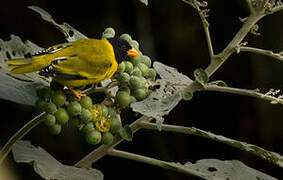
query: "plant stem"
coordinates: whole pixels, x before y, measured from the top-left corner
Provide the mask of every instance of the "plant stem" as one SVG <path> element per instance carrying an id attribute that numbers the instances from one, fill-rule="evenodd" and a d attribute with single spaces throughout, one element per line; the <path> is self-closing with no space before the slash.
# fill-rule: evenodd
<path id="1" fill-rule="evenodd" d="M 187 175 L 191 175 L 202 178 L 206 179 L 210 177 L 212 177 L 207 175 L 206 174 L 199 171 L 197 171 L 191 168 L 185 168 L 183 165 L 171 162 L 168 162 L 145 156 L 140 155 L 128 152 L 113 149 L 108 151 L 108 155 L 133 160 L 139 162 L 148 164 L 166 169 L 178 172 L 183 173 Z M 215 178 L 214 180 L 218 179 L 219 178 Z"/>
<path id="2" fill-rule="evenodd" d="M 283 105 L 283 99 L 276 97 L 273 96 L 267 93 L 268 94 L 264 94 L 257 91 L 259 90 L 238 89 L 240 88 L 238 88 L 226 87 L 214 85 L 207 85 L 201 90 L 208 91 L 212 91 L 225 92 L 229 93 L 242 95 L 254 97 L 262 99 L 270 102 L 273 104 L 279 104 Z"/>
<path id="3" fill-rule="evenodd" d="M 242 27 L 234 37 L 223 51 L 219 54 L 214 56 L 214 57 L 209 65 L 206 69 L 207 74 L 210 76 L 216 71 L 217 71 L 220 66 L 228 59 L 233 52 L 235 52 L 235 47 L 239 45 L 247 34 L 248 34 L 250 30 L 256 23 L 259 20 L 263 17 L 264 17 L 264 14 L 251 14 L 244 23 Z"/>
<path id="4" fill-rule="evenodd" d="M 121 142 L 124 140 L 119 136 L 117 134 L 114 138 L 112 143 L 106 145 L 102 145 L 91 152 L 78 162 L 74 165 L 77 167 L 90 167 L 92 163 L 93 163 L 98 160 L 104 156 L 108 153 L 109 149 L 112 149 Z M 130 126 L 133 133 L 140 129 L 139 125 L 138 127 L 139 122 L 143 121 L 148 122 L 152 120 L 154 118 L 143 116 L 142 117 L 133 122 Z"/>
<path id="5" fill-rule="evenodd" d="M 192 127 L 188 127 L 178 126 L 174 125 L 162 124 L 162 130 L 164 131 L 175 132 L 193 135 L 213 140 L 219 142 L 221 142 L 228 145 L 242 150 L 255 155 L 259 157 L 280 167 L 283 167 L 283 158 L 280 154 L 266 150 L 262 148 L 248 143 L 235 140 L 223 136 L 212 134 L 214 133 L 204 131 L 200 129 Z M 156 124 L 148 122 L 140 122 L 139 125 L 143 128 L 145 129 L 158 130 Z"/>
<path id="6" fill-rule="evenodd" d="M 273 58 L 277 59 L 281 61 L 283 61 L 283 57 L 282 54 L 278 53 L 275 53 L 270 50 L 265 50 L 257 48 L 249 47 L 240 47 L 240 51 L 245 52 L 250 52 L 263 55 L 269 56 Z"/>
<path id="7" fill-rule="evenodd" d="M 45 112 L 42 113 L 35 117 L 27 123 L 11 137 L 1 150 L 0 153 L 0 165 L 1 165 L 3 161 L 11 150 L 12 147 L 15 142 L 19 140 L 23 137 L 30 131 L 35 127 L 40 124 L 43 120 L 44 119 L 40 117 L 43 117 L 45 114 Z"/>
<path id="8" fill-rule="evenodd" d="M 193 2 L 189 2 L 186 0 L 181 0 L 185 3 L 190 5 L 196 9 L 201 19 L 203 28 L 204 30 L 205 35 L 207 43 L 209 53 L 211 60 L 214 55 L 213 45 L 212 45 L 210 33 L 209 28 L 209 24 L 203 12 L 203 10 L 201 10 L 199 6 Z"/>

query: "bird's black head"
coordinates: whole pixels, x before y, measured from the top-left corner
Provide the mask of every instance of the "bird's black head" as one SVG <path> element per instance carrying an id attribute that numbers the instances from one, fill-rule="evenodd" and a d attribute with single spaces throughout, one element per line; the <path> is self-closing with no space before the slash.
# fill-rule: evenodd
<path id="1" fill-rule="evenodd" d="M 137 51 L 133 48 L 132 47 L 127 41 L 121 38 L 115 37 L 113 38 L 107 38 L 107 39 L 111 44 L 113 46 L 115 57 L 118 63 L 123 61 L 127 59 L 127 57 L 134 57 L 139 55 Z"/>

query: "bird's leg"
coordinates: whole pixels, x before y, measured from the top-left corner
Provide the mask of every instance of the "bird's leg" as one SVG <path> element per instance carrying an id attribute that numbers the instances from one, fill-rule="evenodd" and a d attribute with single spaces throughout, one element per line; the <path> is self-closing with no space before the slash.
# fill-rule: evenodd
<path id="1" fill-rule="evenodd" d="M 68 88 L 72 94 L 74 94 L 78 99 L 79 100 L 80 100 L 82 96 L 86 96 L 86 94 L 83 94 L 81 91 L 77 90 L 72 89 L 74 88 L 69 87 Z"/>

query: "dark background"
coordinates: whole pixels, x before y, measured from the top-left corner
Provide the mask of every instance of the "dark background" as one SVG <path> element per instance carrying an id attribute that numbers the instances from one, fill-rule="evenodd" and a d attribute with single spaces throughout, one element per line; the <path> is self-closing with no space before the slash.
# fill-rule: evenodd
<path id="1" fill-rule="evenodd" d="M 54 27 L 40 18 L 38 14 L 26 8 L 29 5 L 37 5 L 49 12 L 58 23 L 67 22 L 86 36 L 99 39 L 104 29 L 110 26 L 114 28 L 117 34 L 128 33 L 140 43 L 140 49 L 153 60 L 175 67 L 181 72 L 191 77 L 194 69 L 199 68 L 206 68 L 209 62 L 206 43 L 200 20 L 195 10 L 179 0 L 149 0 L 148 8 L 136 0 L 88 1 L 53 1 L 47 0 L 35 1 L 3 0 L 0 7 L 0 38 L 7 40 L 10 34 L 15 34 L 26 40 L 30 40 L 42 47 L 48 47 L 58 43 L 65 42 L 64 36 Z M 283 115 L 282 106 L 269 103 L 255 98 L 214 92 L 196 92 L 192 100 L 187 102 L 183 101 L 166 117 L 166 123 L 195 127 L 231 138 L 257 145 L 266 149 L 283 154 Z M 184 163 L 187 161 L 194 162 L 199 159 L 214 158 L 225 160 L 237 159 L 249 166 L 271 175 L 279 179 L 283 178 L 282 169 L 250 154 L 213 141 L 193 136 L 187 136 L 182 134 L 142 130 L 135 133 L 133 142 L 123 142 L 116 148 L 164 160 Z M 283 63 L 265 56 L 247 53 L 234 54 L 211 78 L 211 80 L 224 80 L 229 86 L 250 89 L 260 88 L 264 93 L 271 88 L 282 89 Z M 216 53 L 220 52 L 233 37 L 242 24 L 238 19 L 248 16 L 248 10 L 244 0 L 222 0 L 212 1 L 208 0 L 211 11 L 209 19 L 212 41 Z M 87 146 L 80 134 L 67 127 L 60 136 L 52 137 L 44 126 L 40 125 L 24 138 L 30 140 L 34 144 L 42 147 L 63 163 L 71 165 L 75 163 L 91 151 L 93 147 Z M 103 171 L 106 180 L 111 179 L 198 179 L 148 165 L 114 157 L 106 156 L 92 166 Z M 15 104 L 4 100 L 0 100 L 1 112 L 0 141 L 2 145 L 23 125 L 39 113 L 34 108 Z M 246 39 L 250 46 L 281 51 L 283 39 L 281 35 L 283 26 L 282 13 L 277 13 L 263 19 L 259 23 L 261 36 L 248 35 Z M 11 168 L 18 179 L 42 179 L 33 170 L 31 166 L 24 164 L 15 164 L 11 155 L 5 163 Z"/>

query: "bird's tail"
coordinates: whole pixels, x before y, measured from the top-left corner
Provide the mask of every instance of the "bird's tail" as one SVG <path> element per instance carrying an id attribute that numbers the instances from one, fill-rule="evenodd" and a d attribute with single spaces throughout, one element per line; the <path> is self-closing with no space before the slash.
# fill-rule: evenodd
<path id="1" fill-rule="evenodd" d="M 6 61 L 8 65 L 8 69 L 9 67 L 11 69 L 10 73 L 13 74 L 23 74 L 31 72 L 38 71 L 43 68 L 40 65 L 40 58 L 38 57 L 32 57 L 30 58 L 20 58 L 8 60 Z"/>

